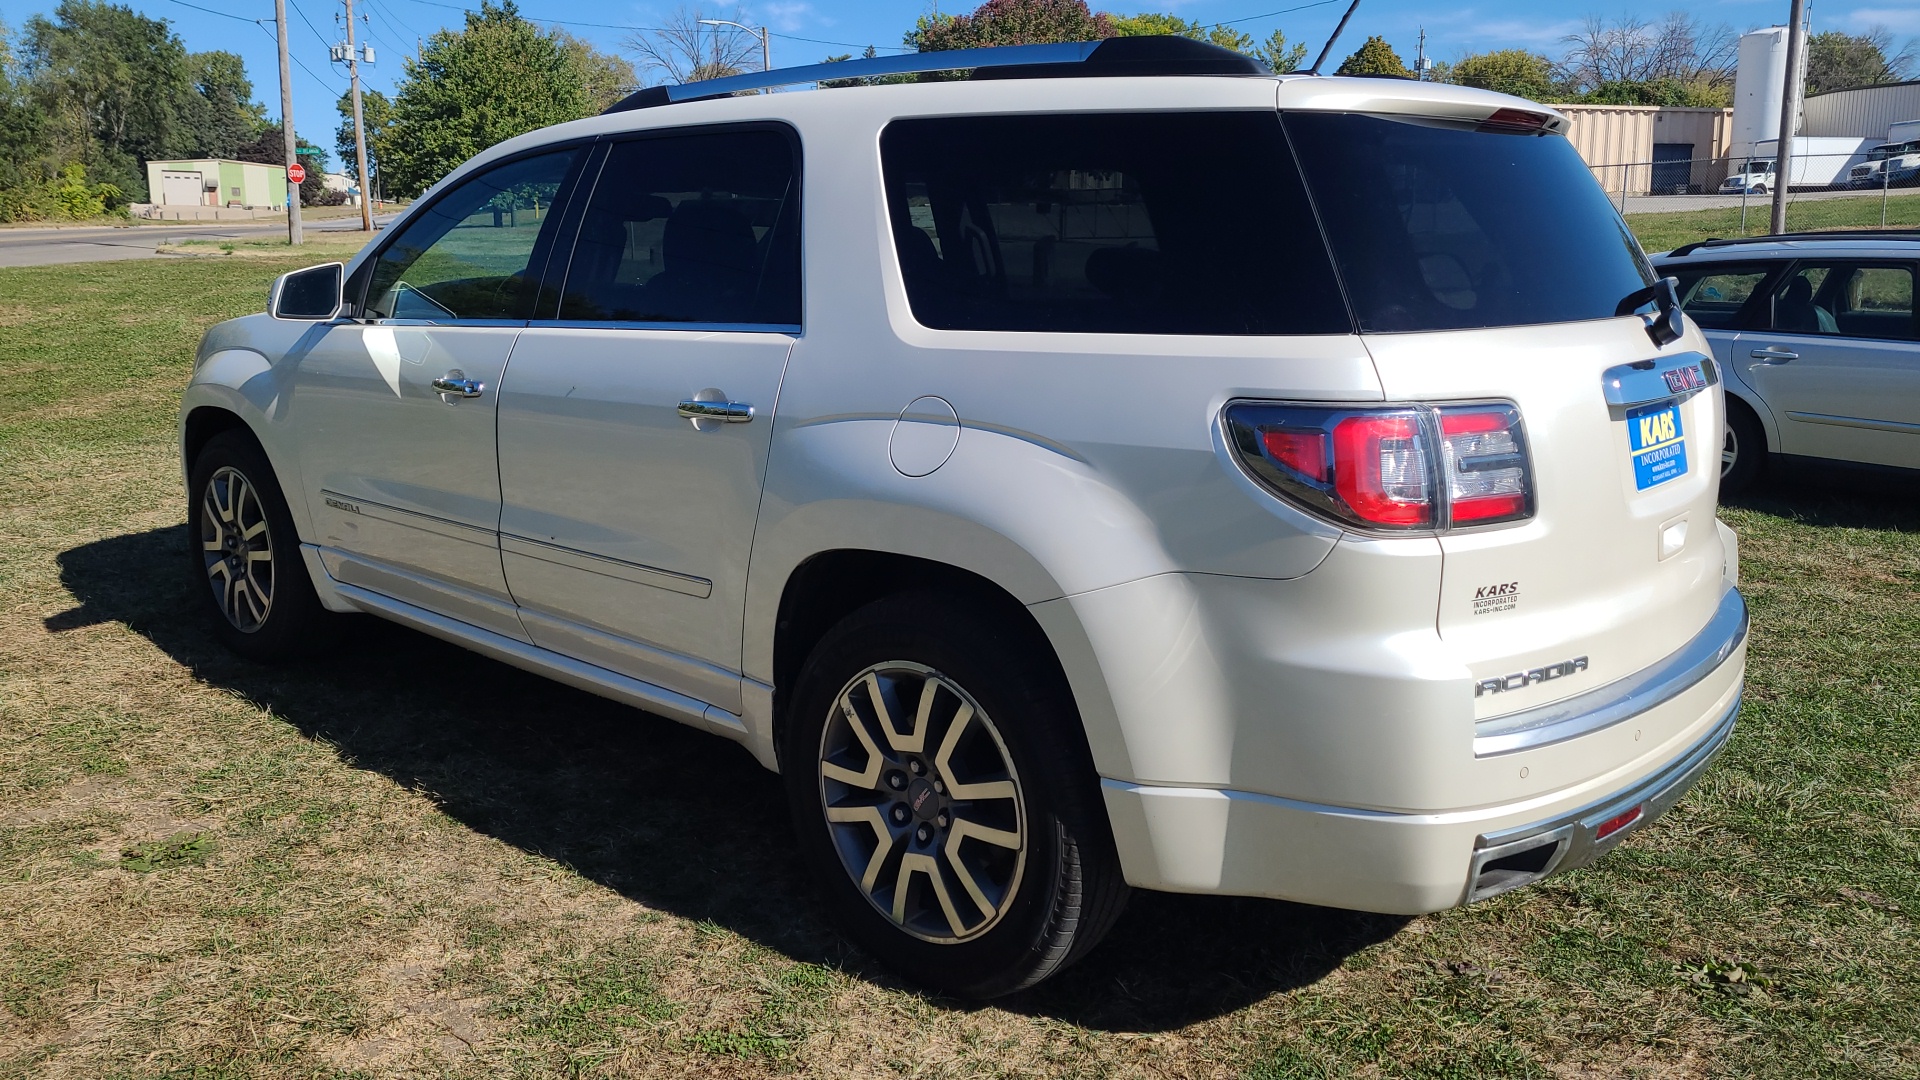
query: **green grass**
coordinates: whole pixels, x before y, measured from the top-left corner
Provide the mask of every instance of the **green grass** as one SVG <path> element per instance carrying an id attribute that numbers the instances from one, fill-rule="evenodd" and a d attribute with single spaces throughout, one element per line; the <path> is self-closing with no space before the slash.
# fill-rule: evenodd
<path id="1" fill-rule="evenodd" d="M 1762 198 L 1748 206 L 1743 233 L 1740 208 L 1630 214 L 1626 219 L 1648 252 L 1666 251 L 1691 241 L 1713 237 L 1723 238 L 1767 233 L 1770 225 L 1770 202 Z M 1814 200 L 1795 199 L 1788 204 L 1787 231 L 1878 228 L 1882 226 L 1882 200 L 1877 194 L 1836 199 Z M 1891 228 L 1920 228 L 1920 193 L 1894 194 L 1885 202 L 1885 226 Z"/>
<path id="2" fill-rule="evenodd" d="M 715 1075 L 1423 1077 L 1920 1077 L 1920 1070 L 1920 507 L 1914 497 L 1778 487 L 1723 513 L 1740 533 L 1753 620 L 1747 704 L 1729 749 L 1679 808 L 1591 868 L 1463 910 L 1405 921 L 1258 901 L 1140 894 L 1102 949 L 1041 989 L 984 1007 L 932 998 L 905 987 L 833 934 L 793 858 L 778 786 L 737 747 L 537 679 L 386 624 L 368 623 L 328 662 L 261 668 L 224 653 L 189 609 L 174 412 L 196 339 L 211 321 L 260 307 L 271 275 L 312 260 L 296 257 L 182 259 L 0 271 L 0 913 L 0 1077 L 422 1077 Z M 168 865 L 145 874 L 120 862 L 127 851 Z"/>

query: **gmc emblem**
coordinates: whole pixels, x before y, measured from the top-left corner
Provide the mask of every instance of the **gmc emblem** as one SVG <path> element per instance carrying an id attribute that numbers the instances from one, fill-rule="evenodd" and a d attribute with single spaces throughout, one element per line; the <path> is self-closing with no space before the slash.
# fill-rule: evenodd
<path id="1" fill-rule="evenodd" d="M 1672 393 L 1679 394 L 1704 388 L 1706 384 L 1703 374 L 1697 365 L 1687 365 L 1662 372 L 1663 378 Z"/>

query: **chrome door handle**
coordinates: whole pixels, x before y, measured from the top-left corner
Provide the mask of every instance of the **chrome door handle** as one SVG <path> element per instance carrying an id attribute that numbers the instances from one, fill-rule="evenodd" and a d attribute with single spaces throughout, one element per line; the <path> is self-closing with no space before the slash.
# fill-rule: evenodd
<path id="1" fill-rule="evenodd" d="M 1798 358 L 1799 354 L 1776 346 L 1770 346 L 1765 348 L 1753 350 L 1750 357 L 1772 363 L 1784 363 Z"/>
<path id="2" fill-rule="evenodd" d="M 708 420 L 726 423 L 748 423 L 754 418 L 754 407 L 749 403 L 726 400 L 710 401 L 687 399 L 678 404 L 678 415 L 693 420 Z"/>
<path id="3" fill-rule="evenodd" d="M 451 396 L 465 398 L 476 398 L 481 396 L 486 388 L 483 382 L 466 378 L 460 370 L 456 369 L 448 372 L 445 376 L 433 379 L 430 385 L 435 392 Z"/>

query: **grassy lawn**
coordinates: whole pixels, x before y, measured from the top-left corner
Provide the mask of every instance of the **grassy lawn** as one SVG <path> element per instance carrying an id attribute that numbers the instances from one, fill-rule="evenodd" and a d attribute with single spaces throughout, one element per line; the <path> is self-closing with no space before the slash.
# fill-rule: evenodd
<path id="1" fill-rule="evenodd" d="M 834 936 L 801 877 L 776 783 L 736 747 L 369 620 L 329 662 L 267 669 L 232 658 L 193 617 L 173 425 L 195 340 L 210 322 L 259 307 L 272 274 L 312 260 L 204 258 L 0 271 L 0 1077 L 746 1076 L 1689 1077 L 1920 1077 L 1920 500 L 1777 488 L 1724 515 L 1740 531 L 1754 622 L 1746 710 L 1729 750 L 1680 807 L 1594 867 L 1470 908 L 1407 921 L 1264 902 L 1141 894 L 1096 955 L 1037 991 L 982 1007 L 932 998 L 902 986 Z"/>
<path id="2" fill-rule="evenodd" d="M 1648 252 L 1666 251 L 1690 241 L 1712 237 L 1732 237 L 1767 233 L 1769 224 L 1770 200 L 1761 197 L 1748 207 L 1744 233 L 1741 226 L 1740 208 L 1631 214 L 1627 219 Z M 1877 194 L 1837 199 L 1789 201 L 1787 223 L 1788 231 L 1876 228 L 1882 225 L 1882 200 Z M 1885 202 L 1885 223 L 1888 228 L 1920 228 L 1920 193 L 1892 194 Z"/>

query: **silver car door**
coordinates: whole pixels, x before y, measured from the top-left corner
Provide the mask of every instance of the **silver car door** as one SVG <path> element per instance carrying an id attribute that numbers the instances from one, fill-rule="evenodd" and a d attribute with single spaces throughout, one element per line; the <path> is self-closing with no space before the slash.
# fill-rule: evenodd
<path id="1" fill-rule="evenodd" d="M 410 218 L 367 267 L 365 297 L 354 318 L 335 323 L 300 362 L 290 405 L 309 505 L 323 562 L 335 579 L 524 640 L 506 586 L 498 555 L 499 484 L 495 452 L 495 403 L 511 350 L 525 323 L 558 219 L 552 203 L 585 150 L 570 149 L 517 159 L 460 182 Z"/>
<path id="2" fill-rule="evenodd" d="M 1807 260 L 1794 267 L 1774 290 L 1771 329 L 1742 333 L 1738 352 L 1744 379 L 1764 397 L 1778 427 L 1781 453 L 1904 467 L 1920 467 L 1920 354 L 1913 307 L 1914 265 L 1895 261 Z"/>
<path id="3" fill-rule="evenodd" d="M 582 220 L 554 320 L 536 319 L 516 348 L 499 418 L 503 559 L 508 583 L 533 642 L 737 713 L 746 572 L 780 383 L 789 351 L 799 332 L 798 145 L 788 129 L 759 126 L 634 139 L 612 145 Z"/>

